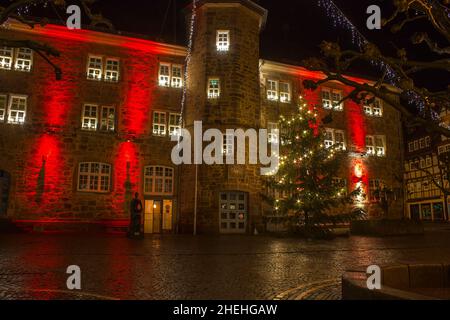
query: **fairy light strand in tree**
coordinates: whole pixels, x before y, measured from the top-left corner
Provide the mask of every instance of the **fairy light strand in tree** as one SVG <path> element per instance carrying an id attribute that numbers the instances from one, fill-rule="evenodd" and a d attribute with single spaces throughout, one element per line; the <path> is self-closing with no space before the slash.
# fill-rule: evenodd
<path id="1" fill-rule="evenodd" d="M 186 102 L 187 94 L 187 84 L 189 80 L 189 75 L 188 71 L 192 55 L 193 39 L 195 31 L 195 27 L 197 12 L 197 6 L 198 0 L 193 0 L 189 31 L 188 45 L 186 58 L 185 60 L 184 77 L 184 81 L 182 97 L 181 105 L 180 118 L 179 124 L 180 128 L 183 128 L 184 122 L 184 111 Z M 182 135 L 179 135 L 179 143 Z"/>
<path id="2" fill-rule="evenodd" d="M 356 45 L 360 51 L 363 51 L 364 46 L 370 42 L 367 39 L 350 20 L 336 4 L 331 0 L 318 0 L 318 6 L 324 9 L 327 15 L 332 20 L 333 26 L 338 27 L 348 30 L 352 36 L 352 43 Z M 370 63 L 386 73 L 386 80 L 395 87 L 400 78 L 392 67 L 382 61 L 374 60 Z M 408 91 L 406 96 L 411 104 L 416 106 L 419 111 L 423 112 L 425 108 L 425 102 L 421 100 L 420 96 L 416 92 Z"/>

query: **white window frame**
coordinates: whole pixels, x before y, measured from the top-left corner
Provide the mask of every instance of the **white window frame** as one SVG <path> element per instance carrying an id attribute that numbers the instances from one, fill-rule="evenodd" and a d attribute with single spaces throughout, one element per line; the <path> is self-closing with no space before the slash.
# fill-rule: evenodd
<path id="1" fill-rule="evenodd" d="M 268 143 L 279 144 L 280 134 L 279 126 L 278 123 L 274 122 L 269 122 L 267 123 L 268 137 Z"/>
<path id="2" fill-rule="evenodd" d="M 104 80 L 108 82 L 118 82 L 120 78 L 120 60 L 117 58 L 105 58 L 105 65 Z"/>
<path id="3" fill-rule="evenodd" d="M 102 193 L 110 193 L 111 189 L 112 166 L 109 164 L 97 162 L 80 162 L 78 167 L 77 186 L 77 192 Z M 82 189 L 81 183 L 81 179 L 83 176 L 86 180 L 86 187 Z M 91 184 L 92 180 L 97 180 L 97 188 L 91 188 Z M 95 171 L 94 167 L 98 167 L 98 171 Z M 82 167 L 87 169 L 87 171 L 82 170 Z M 106 174 L 104 169 L 108 169 Z M 106 190 L 103 186 L 107 186 Z M 106 181 L 108 183 L 102 183 Z"/>
<path id="4" fill-rule="evenodd" d="M 171 64 L 169 63 L 160 62 L 159 66 L 158 77 L 158 82 L 159 86 L 164 87 L 170 87 L 171 66 Z M 166 72 L 167 69 L 167 74 Z"/>
<path id="5" fill-rule="evenodd" d="M 88 56 L 87 69 L 87 79 L 97 81 L 101 81 L 103 77 L 103 57 L 101 56 L 94 55 L 90 55 Z"/>
<path id="6" fill-rule="evenodd" d="M 414 143 L 413 142 L 409 142 L 408 144 L 408 148 L 409 152 L 413 152 L 414 150 Z"/>
<path id="7" fill-rule="evenodd" d="M 216 77 L 215 77 L 208 78 L 207 94 L 208 98 L 209 99 L 216 99 L 220 98 L 221 88 L 221 86 L 220 79 Z M 214 80 L 215 81 L 217 81 L 217 86 L 213 85 Z"/>
<path id="8" fill-rule="evenodd" d="M 183 86 L 183 66 L 178 64 L 173 64 L 171 68 L 171 86 L 174 88 L 182 88 Z M 175 70 L 179 70 L 179 74 L 178 71 Z"/>
<path id="9" fill-rule="evenodd" d="M 370 179 L 369 182 L 369 196 L 370 202 L 374 202 L 378 201 L 375 197 L 374 195 L 375 191 L 382 188 L 385 184 L 383 180 L 381 179 L 375 178 L 377 179 Z"/>
<path id="10" fill-rule="evenodd" d="M 234 155 L 234 145 L 235 135 L 233 134 L 228 134 L 224 133 L 222 137 L 222 154 L 226 157 Z"/>
<path id="11" fill-rule="evenodd" d="M 326 128 L 325 131 L 326 134 L 324 142 L 325 147 L 328 148 L 337 145 L 337 148 L 341 150 L 346 150 L 346 144 L 345 131 L 343 130 L 328 128 Z M 336 138 L 337 138 L 338 133 L 342 135 L 343 140 L 342 142 L 338 142 Z M 332 139 L 330 141 L 329 137 L 330 138 Z"/>
<path id="12" fill-rule="evenodd" d="M 9 47 L 3 47 L 1 48 L 0 49 L 0 69 L 9 70 L 13 69 L 12 68 L 14 56 L 14 49 Z"/>
<path id="13" fill-rule="evenodd" d="M 164 166 L 155 165 L 153 166 L 146 166 L 144 169 L 144 195 L 164 195 L 168 196 L 173 195 L 174 191 L 174 169 L 170 167 Z M 160 192 L 155 190 L 159 184 L 163 190 Z M 150 186 L 151 190 L 148 190 Z"/>
<path id="14" fill-rule="evenodd" d="M 8 100 L 8 95 L 2 94 L 0 96 L 0 121 L 2 122 L 5 120 L 7 112 Z"/>
<path id="15" fill-rule="evenodd" d="M 366 153 L 371 156 L 375 156 L 382 157 L 386 156 L 386 137 L 383 135 L 367 135 L 366 138 Z M 377 143 L 381 140 L 381 145 Z"/>
<path id="16" fill-rule="evenodd" d="M 32 50 L 28 48 L 18 48 L 16 49 L 15 60 L 15 70 L 18 71 L 26 72 L 30 72 L 33 64 L 33 50 Z"/>
<path id="17" fill-rule="evenodd" d="M 10 124 L 24 124 L 26 120 L 27 109 L 28 97 L 23 95 L 16 95 L 12 94 L 9 98 L 8 109 L 8 118 L 7 122 Z M 23 110 L 21 109 L 13 109 L 13 104 L 15 99 L 17 99 L 22 102 L 24 101 L 24 106 Z"/>
<path id="18" fill-rule="evenodd" d="M 366 148 L 366 153 L 371 156 L 373 156 L 376 154 L 375 151 L 375 142 L 374 137 L 375 136 L 367 135 L 365 140 Z"/>
<path id="19" fill-rule="evenodd" d="M 347 179 L 343 178 L 336 177 L 332 179 L 332 181 L 333 185 L 341 188 L 340 195 L 347 195 L 348 191 L 348 184 Z"/>
<path id="20" fill-rule="evenodd" d="M 344 106 L 343 102 L 335 106 L 334 105 L 338 103 L 342 98 L 342 91 L 340 90 L 325 87 L 321 89 L 322 104 L 324 109 L 326 109 L 338 111 L 343 111 Z M 335 98 L 339 97 L 339 99 L 338 100 Z"/>
<path id="21" fill-rule="evenodd" d="M 285 81 L 280 81 L 279 84 L 279 90 L 280 102 L 283 103 L 290 103 L 291 101 L 291 86 L 289 82 Z M 285 85 L 287 89 L 287 91 L 281 88 Z"/>
<path id="22" fill-rule="evenodd" d="M 82 113 L 81 126 L 82 130 L 87 131 L 96 131 L 98 127 L 99 111 L 100 107 L 98 105 L 94 104 L 84 104 L 83 106 Z M 95 115 L 93 114 L 93 110 L 95 107 Z M 89 110 L 89 114 L 86 114 L 87 110 L 88 108 Z"/>
<path id="23" fill-rule="evenodd" d="M 217 51 L 224 52 L 225 52 L 229 51 L 230 45 L 230 31 L 228 30 L 217 30 L 216 37 L 216 45 Z"/>
<path id="24" fill-rule="evenodd" d="M 170 113 L 169 116 L 169 136 L 179 136 L 181 133 L 181 126 L 180 124 L 181 114 L 177 113 Z"/>
<path id="25" fill-rule="evenodd" d="M 269 79 L 267 81 L 267 99 L 270 101 L 278 101 L 279 97 L 278 98 L 279 83 L 277 80 Z"/>
<path id="26" fill-rule="evenodd" d="M 167 132 L 167 116 L 166 112 L 156 111 L 153 112 L 153 116 L 152 123 L 153 123 L 152 127 L 152 131 L 154 136 L 159 136 L 161 137 L 166 136 Z"/>
<path id="27" fill-rule="evenodd" d="M 99 124 L 99 129 L 100 131 L 109 132 L 113 132 L 115 131 L 116 121 L 116 112 L 115 107 L 111 106 L 101 106 L 99 115 L 100 119 Z M 106 118 L 104 114 L 106 110 Z"/>

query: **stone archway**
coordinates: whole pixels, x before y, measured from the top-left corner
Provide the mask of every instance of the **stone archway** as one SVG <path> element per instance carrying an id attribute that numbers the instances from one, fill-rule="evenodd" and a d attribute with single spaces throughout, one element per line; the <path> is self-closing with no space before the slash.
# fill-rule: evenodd
<path id="1" fill-rule="evenodd" d="M 0 170 L 0 218 L 5 217 L 6 217 L 7 213 L 8 203 L 9 193 L 10 187 L 11 177 L 9 173 L 3 170 Z"/>

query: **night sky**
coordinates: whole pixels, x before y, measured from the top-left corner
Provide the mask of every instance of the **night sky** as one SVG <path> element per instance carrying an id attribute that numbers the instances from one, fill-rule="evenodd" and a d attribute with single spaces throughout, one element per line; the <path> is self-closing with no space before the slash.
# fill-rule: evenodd
<path id="1" fill-rule="evenodd" d="M 351 33 L 343 29 L 334 27 L 331 18 L 327 16 L 324 9 L 319 7 L 317 0 L 259 0 L 258 3 L 269 11 L 267 24 L 261 35 L 261 57 L 286 63 L 299 64 L 302 59 L 313 56 L 320 56 L 320 51 L 318 47 L 323 40 L 336 41 L 345 49 L 356 49 L 356 46 L 351 43 Z M 192 0 L 98 0 L 93 7 L 93 12 L 101 12 L 104 16 L 112 21 L 117 30 L 144 35 L 153 40 L 185 45 L 187 36 L 183 11 Z M 368 30 L 366 26 L 367 15 L 366 10 L 369 5 L 376 4 L 381 7 L 383 17 L 388 17 L 392 13 L 391 0 L 336 0 L 334 1 L 347 16 L 353 22 L 369 41 L 373 42 L 379 46 L 385 54 L 395 54 L 397 48 L 407 47 L 410 59 L 428 59 L 433 58 L 425 46 L 411 46 L 409 38 L 414 31 L 420 31 L 424 28 L 428 31 L 427 24 L 405 28 L 406 34 L 393 35 L 388 28 L 380 30 Z M 433 87 L 445 86 L 447 74 L 442 77 L 434 73 L 421 75 L 417 80 L 420 85 L 427 84 Z M 370 76 L 376 76 L 378 71 L 366 65 L 359 65 L 352 72 L 358 74 Z M 46 16 L 54 19 L 58 18 L 51 9 L 45 10 L 33 10 L 32 14 L 38 16 Z M 68 4 L 77 4 L 76 0 L 67 0 Z M 65 13 L 61 11 L 59 16 L 66 17 Z M 7 0 L 0 0 L 4 4 Z"/>

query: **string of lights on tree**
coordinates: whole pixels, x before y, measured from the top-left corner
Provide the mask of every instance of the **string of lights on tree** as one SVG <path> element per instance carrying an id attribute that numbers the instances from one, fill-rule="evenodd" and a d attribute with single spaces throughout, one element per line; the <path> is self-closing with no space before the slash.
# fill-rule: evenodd
<path id="1" fill-rule="evenodd" d="M 187 53 L 185 61 L 184 76 L 184 81 L 182 97 L 180 115 L 180 119 L 179 124 L 182 129 L 184 121 L 183 118 L 186 101 L 187 95 L 187 84 L 189 79 L 189 75 L 188 70 L 192 56 L 193 38 L 195 30 L 195 26 L 197 11 L 197 6 L 198 0 L 193 0 L 191 16 L 189 28 L 189 33 Z M 179 135 L 179 140 L 180 142 L 181 135 Z"/>
<path id="2" fill-rule="evenodd" d="M 339 27 L 349 31 L 352 37 L 352 43 L 357 46 L 360 51 L 362 51 L 365 45 L 369 43 L 367 39 L 332 0 L 318 0 L 318 6 L 324 9 L 328 17 L 330 17 L 334 27 Z M 386 73 L 386 80 L 391 84 L 395 86 L 400 79 L 394 70 L 388 65 L 381 61 L 374 61 L 370 62 L 382 71 Z M 425 108 L 425 104 L 418 94 L 410 90 L 406 95 L 409 102 L 417 107 L 419 111 L 423 112 Z"/>

